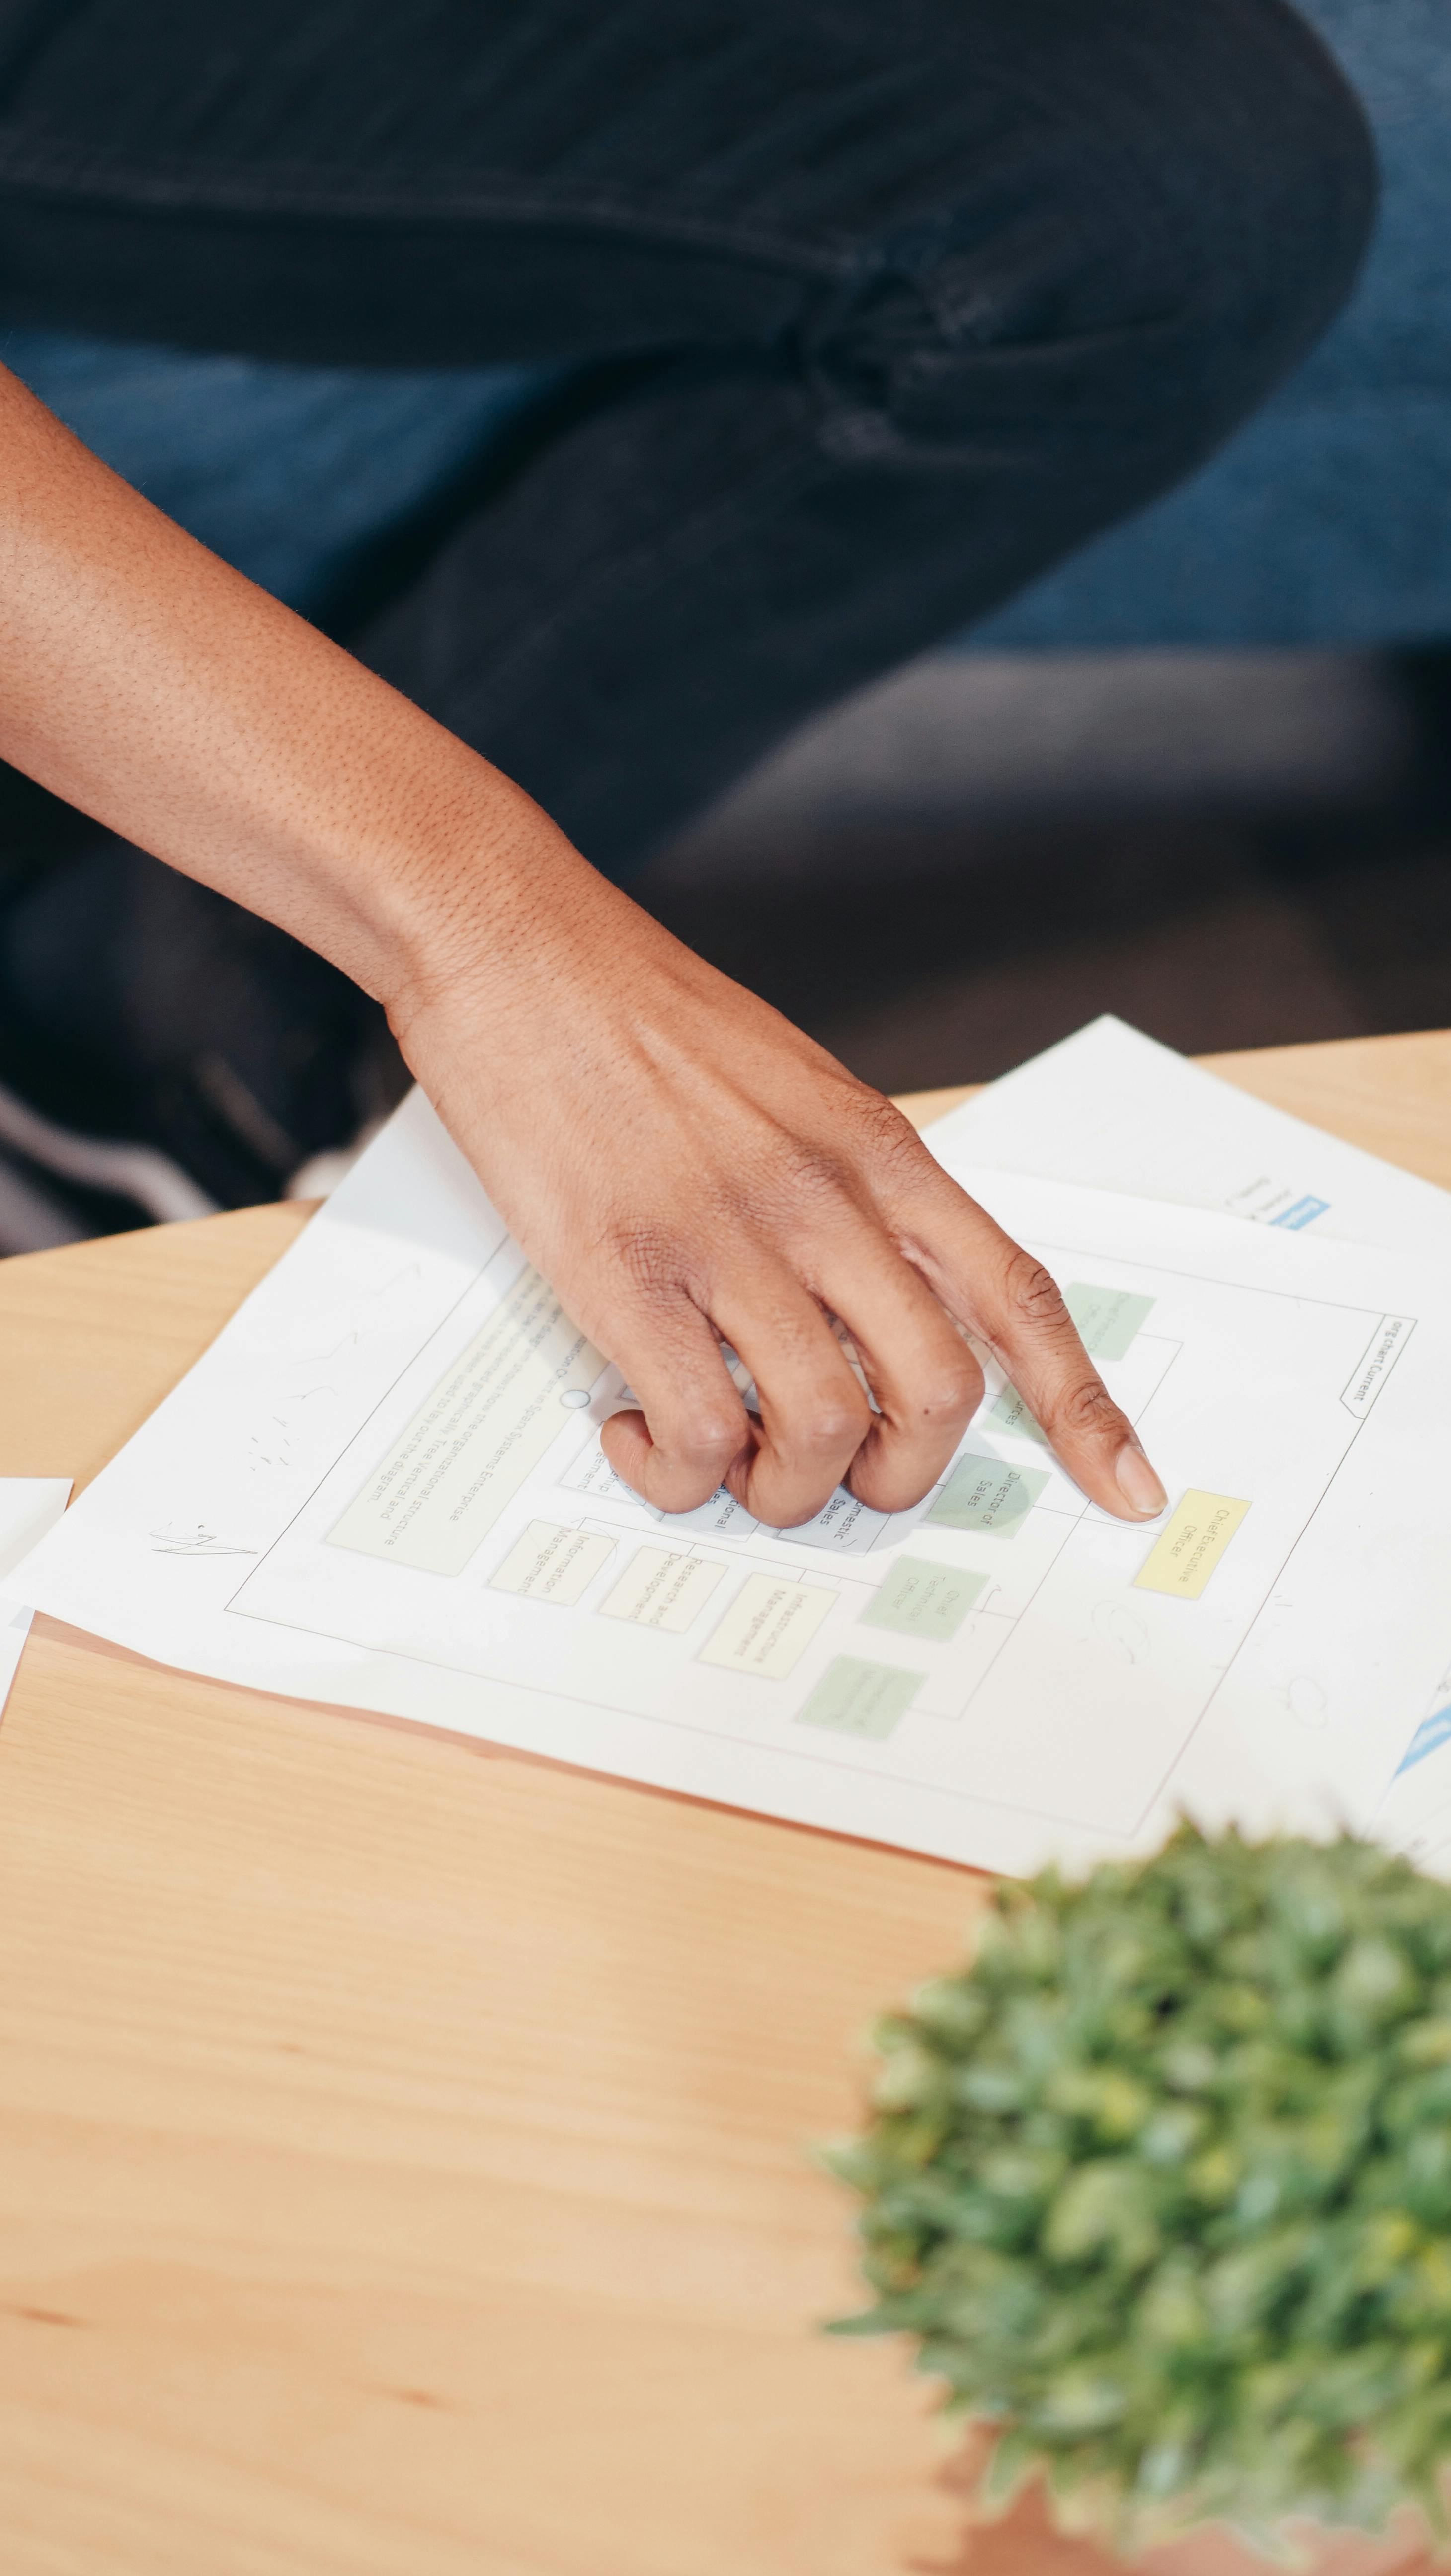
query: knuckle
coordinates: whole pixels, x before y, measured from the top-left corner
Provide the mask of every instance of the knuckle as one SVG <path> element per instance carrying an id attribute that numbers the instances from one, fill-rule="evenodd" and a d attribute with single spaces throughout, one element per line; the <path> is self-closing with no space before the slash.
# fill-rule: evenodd
<path id="1" fill-rule="evenodd" d="M 601 1247 L 608 1265 L 624 1275 L 637 1297 L 655 1300 L 678 1294 L 686 1283 L 689 1267 L 678 1240 L 669 1229 L 642 1223 L 616 1229 Z"/>
<path id="2" fill-rule="evenodd" d="M 858 1446 L 864 1429 L 868 1411 L 864 1398 L 859 1407 L 836 1401 L 807 1407 L 789 1427 L 792 1446 L 812 1453 L 830 1455 Z"/>
<path id="3" fill-rule="evenodd" d="M 958 1367 L 937 1373 L 926 1391 L 919 1397 L 918 1408 L 921 1419 L 930 1425 L 960 1421 L 974 1413 L 981 1399 L 984 1383 L 983 1372 L 969 1354 L 964 1354 L 963 1363 Z"/>
<path id="4" fill-rule="evenodd" d="M 1080 1381 L 1056 1401 L 1053 1408 L 1053 1429 L 1079 1436 L 1088 1436 L 1110 1429 L 1118 1430 L 1122 1425 L 1123 1417 L 1102 1383 L 1095 1377 Z"/>
<path id="5" fill-rule="evenodd" d="M 1044 1264 L 1029 1253 L 1015 1247 L 1008 1262 L 1004 1283 L 1005 1298 L 1015 1318 L 1032 1329 L 1055 1329 L 1070 1326 L 1068 1311 L 1056 1282 Z"/>
<path id="6" fill-rule="evenodd" d="M 878 1092 L 863 1090 L 856 1107 L 855 1122 L 862 1144 L 885 1177 L 921 1178 L 924 1169 L 936 1169 L 915 1127 L 892 1102 Z"/>
<path id="7" fill-rule="evenodd" d="M 744 1410 L 733 1413 L 722 1410 L 702 1415 L 693 1422 L 686 1433 L 671 1444 L 668 1453 L 672 1460 L 685 1465 L 708 1464 L 733 1455 L 741 1444 L 744 1427 Z"/>
<path id="8" fill-rule="evenodd" d="M 812 1211 L 828 1208 L 850 1193 L 843 1165 L 836 1155 L 826 1148 L 794 1139 L 783 1155 L 777 1177 L 778 1187 L 794 1208 Z"/>

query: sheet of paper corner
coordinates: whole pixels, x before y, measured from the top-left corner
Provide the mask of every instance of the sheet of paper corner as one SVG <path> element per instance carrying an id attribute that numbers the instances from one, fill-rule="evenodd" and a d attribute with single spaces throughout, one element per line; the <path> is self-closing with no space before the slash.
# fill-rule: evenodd
<path id="1" fill-rule="evenodd" d="M 392 1346 L 400 1366 L 419 1341 L 408 1288 L 424 1261 L 473 1275 L 481 1193 L 425 1103 L 414 1094 L 320 1215 L 183 1382 L 11 1581 L 24 1601 L 158 1660 L 220 1679 L 522 1743 L 530 1734 L 483 1714 L 477 1677 L 225 1613 L 243 1559 L 268 1546 L 331 1461 L 296 1402 L 280 1407 L 280 1352 L 330 1360 L 360 1338 Z M 1290 1233 L 1427 1254 L 1451 1245 L 1451 1198 L 1221 1084 L 1116 1022 L 1098 1022 L 940 1123 L 930 1141 L 945 1162 L 1056 1181 L 1084 1194 L 1131 1191 L 1173 1207 L 1218 1210 L 1225 1240 L 1224 1206 L 1277 1226 L 1276 1262 L 1295 1262 Z M 1423 1711 L 1390 1712 L 1380 1781 L 1389 1778 Z M 243 1494 L 237 1444 L 243 1438 L 267 1471 Z M 386 1235 L 398 1269 L 380 1290 L 377 1247 Z M 205 1441 L 195 1435 L 199 1408 L 209 1417 Z"/>
<path id="2" fill-rule="evenodd" d="M 31 1622 L 32 1611 L 9 1592 L 8 1581 L 14 1568 L 26 1558 L 63 1512 L 72 1487 L 69 1479 L 0 1478 L 0 1720 L 3 1714 Z"/>
<path id="3" fill-rule="evenodd" d="M 1451 1253 L 1451 1194 L 1224 1083 L 1111 1016 L 1104 1016 L 1001 1080 L 928 1131 L 940 1154 L 965 1147 L 979 1166 L 1025 1171 L 1218 1210 L 1275 1228 L 1444 1258 Z M 1408 1735 L 1406 1749 L 1373 1820 L 1375 1835 L 1439 1874 L 1451 1876 L 1451 1658 Z"/>

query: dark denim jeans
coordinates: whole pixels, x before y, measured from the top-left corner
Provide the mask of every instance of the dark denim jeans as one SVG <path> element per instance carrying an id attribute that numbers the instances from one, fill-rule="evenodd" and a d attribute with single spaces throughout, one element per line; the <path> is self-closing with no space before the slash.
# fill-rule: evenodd
<path id="1" fill-rule="evenodd" d="M 0 315 L 123 339 L 357 366 L 568 365 L 569 380 L 517 445 L 452 491 L 448 513 L 375 570 L 372 598 L 336 601 L 332 615 L 366 659 L 526 785 L 602 866 L 630 865 L 809 711 L 992 608 L 1092 534 L 1161 492 L 1213 449 L 1317 337 L 1347 291 L 1368 230 L 1375 182 L 1362 119 L 1320 45 L 1280 0 L 790 0 L 256 0 L 244 11 L 175 0 L 0 4 Z"/>

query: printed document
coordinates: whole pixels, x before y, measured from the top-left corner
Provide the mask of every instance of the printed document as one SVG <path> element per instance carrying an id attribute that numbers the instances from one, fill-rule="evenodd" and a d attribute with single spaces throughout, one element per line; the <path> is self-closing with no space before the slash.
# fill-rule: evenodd
<path id="1" fill-rule="evenodd" d="M 32 1612 L 9 1593 L 7 1580 L 15 1566 L 26 1557 L 63 1511 L 71 1490 L 69 1479 L 0 1478 L 0 1718 L 4 1711 L 31 1622 Z"/>
<path id="2" fill-rule="evenodd" d="M 1103 1017 L 1005 1078 L 936 1126 L 934 1139 L 984 1162 L 1217 1208 L 1259 1224 L 1321 1240 L 1334 1237 L 1451 1257 L 1451 1194 L 1241 1092 L 1111 1017 Z M 1374 1833 L 1437 1874 L 1451 1876 L 1451 1619 L 1447 1616 L 1448 1658 L 1374 1821 Z"/>
<path id="3" fill-rule="evenodd" d="M 1222 1081 L 1110 1016 L 1104 1016 L 998 1081 L 929 1131 L 940 1156 L 1214 1210 L 1314 1241 L 1337 1238 L 1436 1256 L 1451 1254 L 1451 1195 Z"/>
<path id="4" fill-rule="evenodd" d="M 1441 1468 L 1451 1416 L 1451 1306 L 1437 1232 L 1443 1197 L 1247 1100 L 1231 1146 L 1151 1070 L 1104 1122 L 1091 1184 L 1032 1172 L 1027 1129 L 1052 1162 L 1053 1084 L 1017 1122 L 1016 1172 L 996 1166 L 991 1112 L 1034 1068 L 941 1125 L 930 1140 L 950 1169 L 1053 1269 L 1109 1387 L 1135 1422 L 1171 1493 L 1159 1523 L 1130 1527 L 1085 1503 L 998 1368 L 956 1458 L 914 1512 L 883 1517 L 840 1491 L 804 1529 L 764 1529 L 723 1492 L 689 1515 L 659 1516 L 612 1477 L 598 1431 L 626 1391 L 519 1252 L 424 1101 L 415 1094 L 215 1345 L 25 1566 L 26 1599 L 152 1656 L 268 1689 L 401 1715 L 694 1794 L 1003 1870 L 1150 1848 L 1180 1810 L 1258 1828 L 1368 1823 L 1451 1660 L 1451 1483 Z M 1223 1175 L 1284 1163 L 1284 1187 L 1326 1201 L 1320 1218 L 1284 1226 L 1252 1207 L 1224 1214 Z M 1125 1169 L 1166 1173 L 1177 1149 L 1184 1196 L 1122 1194 Z M 1390 1245 L 1380 1205 L 1404 1212 L 1405 1250 Z M 1356 1193 L 1377 1203 L 1357 1241 Z"/>

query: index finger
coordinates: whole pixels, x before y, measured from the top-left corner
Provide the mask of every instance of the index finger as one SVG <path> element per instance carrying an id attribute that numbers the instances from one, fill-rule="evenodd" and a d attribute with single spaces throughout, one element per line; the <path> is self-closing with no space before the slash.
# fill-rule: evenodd
<path id="1" fill-rule="evenodd" d="M 1153 1518 L 1166 1508 L 1168 1497 L 1127 1416 L 1114 1402 L 1084 1347 L 1058 1286 L 1043 1262 L 1015 1243 L 977 1203 L 939 1171 L 930 1209 L 920 1211 L 909 1252 L 945 1306 L 989 1345 L 1073 1479 L 1092 1499 L 1117 1516 L 1139 1521 Z"/>

